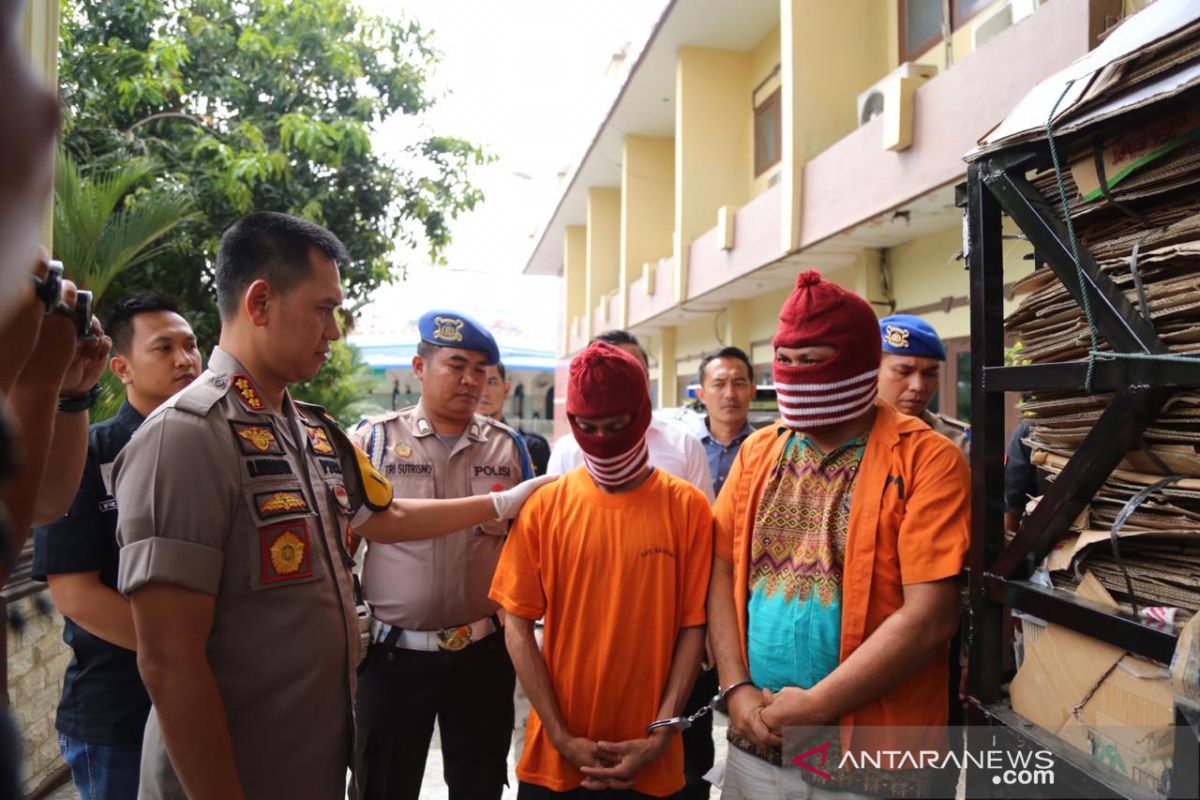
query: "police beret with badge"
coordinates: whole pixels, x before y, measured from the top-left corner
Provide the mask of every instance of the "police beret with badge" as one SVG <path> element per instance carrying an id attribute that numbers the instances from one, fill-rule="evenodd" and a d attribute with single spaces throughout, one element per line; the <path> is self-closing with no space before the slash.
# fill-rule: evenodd
<path id="1" fill-rule="evenodd" d="M 879 322 L 882 339 L 882 349 L 884 353 L 930 358 L 942 361 L 946 361 L 946 353 L 942 342 L 935 329 L 925 320 L 916 316 L 904 314 L 896 314 L 884 318 Z"/>
<path id="2" fill-rule="evenodd" d="M 494 338 L 486 328 L 468 315 L 446 310 L 427 311 L 418 321 L 419 334 L 422 341 L 437 346 L 479 351 L 487 357 L 487 365 L 494 365 L 500 361 L 499 348 Z"/>

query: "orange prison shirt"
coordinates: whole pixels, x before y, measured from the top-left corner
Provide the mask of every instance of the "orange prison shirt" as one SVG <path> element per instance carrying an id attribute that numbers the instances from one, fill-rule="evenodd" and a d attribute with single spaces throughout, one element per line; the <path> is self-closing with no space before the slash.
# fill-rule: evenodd
<path id="1" fill-rule="evenodd" d="M 906 416 L 880 400 L 852 493 L 843 577 L 843 605 L 839 664 L 903 604 L 903 586 L 958 577 L 970 542 L 970 473 L 964 458 L 952 442 L 918 418 Z M 842 748 L 880 746 L 885 748 L 936 749 L 946 746 L 945 726 L 947 718 L 947 661 L 945 647 L 898 687 L 839 718 Z M 754 520 L 767 480 L 788 440 L 788 429 L 778 422 L 753 434 L 743 443 L 714 508 L 715 554 L 733 565 L 733 591 L 743 658 L 746 662 L 748 567 Z M 893 742 L 887 730 L 888 726 L 929 726 L 926 741 Z"/>
<path id="2" fill-rule="evenodd" d="M 669 674 L 676 640 L 682 628 L 703 625 L 712 551 L 712 516 L 701 490 L 657 468 L 643 484 L 631 492 L 610 495 L 597 488 L 582 466 L 535 493 L 523 508 L 505 544 L 489 595 L 510 613 L 530 619 L 544 618 L 543 654 L 555 695 L 571 735 L 613 742 L 645 737 L 647 725 L 656 719 Z M 550 742 L 535 711 L 530 711 L 525 750 L 516 770 L 520 780 L 561 792 L 578 788 L 583 776 Z M 668 796 L 684 785 L 682 745 L 676 735 L 664 755 L 638 773 L 633 789 L 652 796 Z"/>

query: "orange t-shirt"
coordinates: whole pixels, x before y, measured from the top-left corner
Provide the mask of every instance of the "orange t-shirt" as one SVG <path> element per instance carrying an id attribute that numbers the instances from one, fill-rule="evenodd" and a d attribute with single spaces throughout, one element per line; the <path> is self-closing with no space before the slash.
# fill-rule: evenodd
<path id="1" fill-rule="evenodd" d="M 629 493 L 609 494 L 597 488 L 584 468 L 577 468 L 533 495 L 522 510 L 505 544 L 489 594 L 511 614 L 531 619 L 544 618 L 543 654 L 556 698 L 571 734 L 597 741 L 621 741 L 646 737 L 646 726 L 656 718 L 671 667 L 675 643 L 682 628 L 704 624 L 706 595 L 712 556 L 712 516 L 702 491 L 657 468 L 643 484 Z M 525 749 L 516 771 L 520 780 L 561 792 L 578 788 L 583 776 L 550 742 L 535 711 L 530 711 Z M 653 796 L 667 796 L 683 787 L 683 754 L 679 737 L 674 737 L 666 753 L 637 774 L 633 790 Z"/>

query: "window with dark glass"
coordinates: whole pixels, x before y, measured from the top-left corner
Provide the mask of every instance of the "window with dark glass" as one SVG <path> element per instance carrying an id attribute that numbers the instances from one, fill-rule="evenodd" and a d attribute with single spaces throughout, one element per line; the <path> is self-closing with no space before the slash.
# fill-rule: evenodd
<path id="1" fill-rule="evenodd" d="M 901 62 L 910 61 L 920 53 L 942 39 L 942 0 L 900 0 L 900 38 Z"/>
<path id="2" fill-rule="evenodd" d="M 781 90 L 777 89 L 755 108 L 754 115 L 754 176 L 758 177 L 781 160 L 782 139 Z"/>
<path id="3" fill-rule="evenodd" d="M 943 0 L 899 0 L 900 43 L 900 62 L 911 61 L 930 47 L 943 39 Z M 978 13 L 993 4 L 996 0 L 950 0 L 950 30 L 957 30 Z"/>

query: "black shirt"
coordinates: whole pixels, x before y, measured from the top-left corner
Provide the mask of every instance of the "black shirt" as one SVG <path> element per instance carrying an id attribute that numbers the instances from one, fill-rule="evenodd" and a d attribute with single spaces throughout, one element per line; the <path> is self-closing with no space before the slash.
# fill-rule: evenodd
<path id="1" fill-rule="evenodd" d="M 45 580 L 46 575 L 98 571 L 101 582 L 116 591 L 119 556 L 116 501 L 111 492 L 111 465 L 144 418 L 126 402 L 113 418 L 90 426 L 88 454 L 80 486 L 67 516 L 34 531 L 33 578 Z M 56 721 L 57 730 L 64 735 L 100 745 L 140 745 L 151 703 L 138 673 L 135 653 L 90 634 L 67 617 L 62 638 L 73 649 L 73 658 L 66 670 Z"/>
<path id="2" fill-rule="evenodd" d="M 1039 494 L 1035 468 L 1031 461 L 1031 448 L 1021 440 L 1029 435 L 1030 425 L 1029 420 L 1022 420 L 1014 430 L 1007 447 L 1004 462 L 1005 510 L 1019 509 L 1023 511 L 1030 497 Z"/>
<path id="3" fill-rule="evenodd" d="M 528 432 L 522 429 L 518 429 L 526 445 L 533 467 L 535 476 L 541 476 L 546 474 L 551 450 L 549 443 L 545 437 L 535 432 Z"/>

